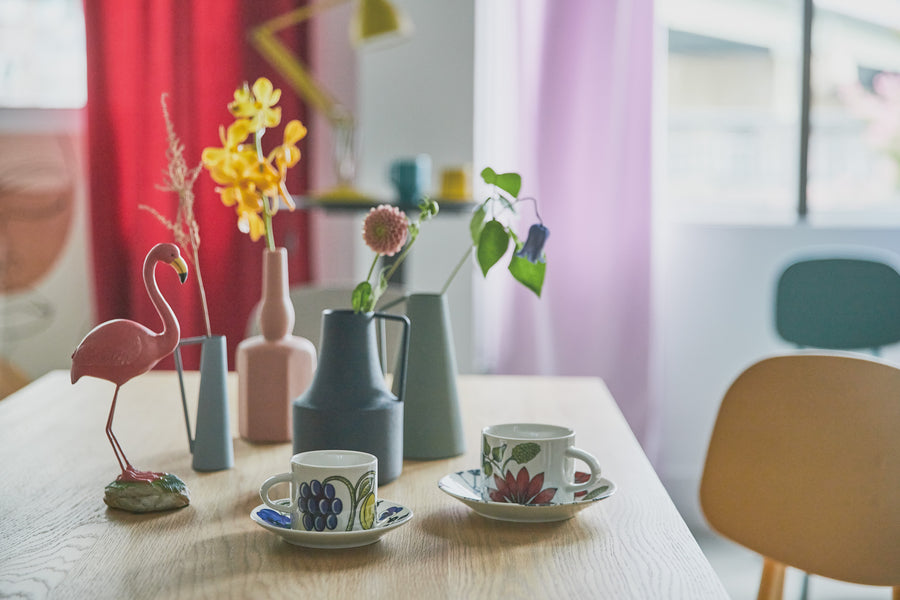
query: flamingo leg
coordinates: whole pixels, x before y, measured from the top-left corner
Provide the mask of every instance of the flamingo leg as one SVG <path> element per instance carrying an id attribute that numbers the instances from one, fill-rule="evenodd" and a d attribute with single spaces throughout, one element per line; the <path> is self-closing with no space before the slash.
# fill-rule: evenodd
<path id="1" fill-rule="evenodd" d="M 142 481 L 153 482 L 166 474 L 161 473 L 146 471 L 139 471 L 132 466 L 125 456 L 120 444 L 112 431 L 112 424 L 120 385 L 117 385 L 114 395 L 106 427 L 106 432 L 123 473 L 116 480 L 133 482 Z"/>
<path id="2" fill-rule="evenodd" d="M 127 473 L 127 470 L 132 468 L 124 454 L 118 441 L 112 431 L 112 425 L 118 394 L 120 387 L 121 386 L 117 385 L 115 391 L 106 427 L 106 434 L 112 446 L 118 462 L 122 470 L 123 474 Z"/>

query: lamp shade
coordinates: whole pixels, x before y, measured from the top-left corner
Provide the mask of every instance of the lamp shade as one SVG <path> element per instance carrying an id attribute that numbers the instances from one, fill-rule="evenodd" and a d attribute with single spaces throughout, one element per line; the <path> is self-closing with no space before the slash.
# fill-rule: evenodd
<path id="1" fill-rule="evenodd" d="M 409 35 L 411 31 L 411 25 L 403 13 L 387 0 L 359 0 L 350 25 L 350 37 L 354 46 L 360 46 L 375 42 L 380 43 L 395 39 L 399 40 Z"/>

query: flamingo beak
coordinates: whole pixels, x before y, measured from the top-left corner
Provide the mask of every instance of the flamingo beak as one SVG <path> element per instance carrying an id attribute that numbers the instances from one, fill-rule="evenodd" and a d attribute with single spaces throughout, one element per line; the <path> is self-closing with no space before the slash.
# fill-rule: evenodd
<path id="1" fill-rule="evenodd" d="M 183 258 L 177 257 L 170 263 L 169 263 L 178 274 L 181 283 L 184 283 L 186 281 L 188 273 L 188 268 L 186 263 Z"/>

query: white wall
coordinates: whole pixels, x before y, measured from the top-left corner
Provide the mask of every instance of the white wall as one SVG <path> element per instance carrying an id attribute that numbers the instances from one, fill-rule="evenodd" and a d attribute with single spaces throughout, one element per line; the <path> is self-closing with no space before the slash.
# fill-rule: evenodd
<path id="1" fill-rule="evenodd" d="M 887 227 L 761 226 L 727 226 L 669 223 L 661 223 L 658 233 L 657 264 L 654 297 L 657 322 L 654 334 L 654 350 L 659 358 L 654 376 L 662 414 L 662 437 L 657 468 L 676 505 L 691 525 L 704 526 L 698 502 L 699 479 L 709 438 L 721 398 L 733 379 L 746 367 L 768 354 L 794 350 L 776 336 L 773 317 L 774 284 L 785 263 L 798 253 L 833 247 L 853 252 L 868 248 L 900 255 L 900 231 Z M 900 363 L 900 348 L 885 348 L 883 358 Z M 753 493 L 754 482 L 747 481 L 747 493 Z"/>
<path id="2" fill-rule="evenodd" d="M 71 153 L 66 155 L 74 162 L 68 174 L 46 173 L 53 180 L 71 177 L 74 207 L 64 246 L 52 267 L 29 288 L 6 294 L 0 293 L 0 358 L 10 363 L 30 379 L 36 378 L 53 369 L 69 369 L 72 352 L 93 323 L 92 283 L 88 265 L 86 189 L 83 147 L 84 125 L 81 110 L 62 110 L 2 109 L 0 113 L 0 134 L 50 134 L 58 137 Z M 48 160 L 46 165 L 37 158 L 8 155 L 0 157 L 8 170 L 2 178 L 9 177 L 9 185 L 16 186 L 15 168 L 47 169 L 58 167 L 56 162 Z M 0 199 L 0 236 L 7 227 L 16 227 L 16 214 L 28 211 Z M 0 241 L 0 277 L 8 269 L 15 269 L 16 265 L 11 253 L 23 250 L 7 248 L 8 239 L 4 237 Z"/>
<path id="3" fill-rule="evenodd" d="M 474 75 L 474 0 L 435 2 L 427 0 L 398 0 L 394 3 L 407 14 L 415 29 L 409 40 L 391 47 L 359 51 L 352 68 L 336 65 L 325 57 L 347 53 L 346 23 L 350 13 L 329 15 L 329 21 L 316 25 L 315 43 L 316 71 L 324 84 L 348 107 L 354 107 L 358 122 L 360 152 L 356 185 L 365 193 L 390 203 L 395 195 L 387 174 L 391 161 L 424 153 L 432 157 L 432 197 L 437 197 L 440 169 L 461 166 L 471 169 L 473 153 Z M 373 256 L 362 243 L 360 232 L 364 212 L 328 211 L 318 210 L 314 216 L 313 274 L 318 282 L 344 283 L 362 280 Z M 405 284 L 411 292 L 438 292 L 468 243 L 468 212 L 452 213 L 446 209 L 437 219 L 424 225 L 415 247 L 404 267 Z M 460 373 L 478 370 L 475 359 L 474 307 L 476 291 L 471 264 L 459 273 L 447 294 Z M 327 188 L 335 182 L 329 170 L 330 144 L 316 143 L 314 188 Z M 355 71 L 358 81 L 348 83 L 348 74 Z"/>

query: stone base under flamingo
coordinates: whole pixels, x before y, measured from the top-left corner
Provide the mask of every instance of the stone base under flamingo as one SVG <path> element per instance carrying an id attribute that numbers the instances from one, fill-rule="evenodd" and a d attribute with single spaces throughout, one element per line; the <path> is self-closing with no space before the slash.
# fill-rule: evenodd
<path id="1" fill-rule="evenodd" d="M 118 479 L 107 485 L 105 489 L 104 502 L 110 507 L 137 513 L 164 511 L 184 507 L 190 503 L 190 493 L 185 483 L 174 474 L 162 473 L 160 477 L 151 481 L 125 481 Z"/>

